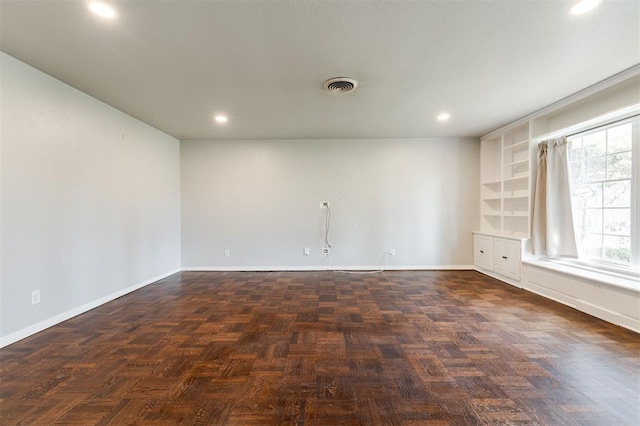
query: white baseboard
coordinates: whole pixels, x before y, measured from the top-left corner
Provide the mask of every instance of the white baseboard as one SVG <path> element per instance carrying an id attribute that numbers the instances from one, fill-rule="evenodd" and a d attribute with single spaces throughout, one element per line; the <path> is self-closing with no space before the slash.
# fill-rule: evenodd
<path id="1" fill-rule="evenodd" d="M 86 312 L 97 307 L 141 288 L 167 277 L 176 273 L 180 272 L 180 269 L 176 269 L 157 276 L 132 286 L 87 303 L 52 317 L 0 338 L 0 348 L 7 346 L 69 319 Z"/>
<path id="2" fill-rule="evenodd" d="M 473 269 L 478 272 L 496 279 L 509 284 L 518 288 L 523 288 L 523 286 L 520 281 L 517 281 L 505 276 L 496 273 L 492 271 L 486 270 L 482 268 L 474 266 Z"/>
<path id="3" fill-rule="evenodd" d="M 543 297 L 553 301 L 567 306 L 595 317 L 638 333 L 640 333 L 640 320 L 613 310 L 613 305 L 607 306 L 603 305 L 599 306 L 595 304 L 581 299 L 579 294 L 566 294 L 548 287 L 539 284 L 527 279 L 526 274 L 521 281 L 516 281 L 482 268 L 475 267 L 474 269 L 479 272 L 501 281 Z M 573 279 L 580 281 L 580 277 L 573 277 Z M 629 293 L 635 295 L 632 297 L 639 298 L 634 293 Z M 547 271 L 550 273 L 558 273 L 554 271 Z M 523 276 L 526 271 L 523 270 Z"/>
<path id="4" fill-rule="evenodd" d="M 640 320 L 623 315 L 601 306 L 597 306 L 593 304 L 571 297 L 534 283 L 528 282 L 524 289 L 538 295 L 554 301 L 608 322 L 625 328 L 640 334 Z"/>
<path id="5" fill-rule="evenodd" d="M 379 270 L 388 271 L 417 270 L 473 270 L 476 268 L 471 265 L 415 265 L 385 266 L 381 268 L 379 265 L 363 266 L 341 266 L 321 265 L 315 265 L 311 266 L 194 266 L 182 267 L 182 271 L 203 271 L 236 272 L 268 272 L 291 271 L 375 271 Z"/>

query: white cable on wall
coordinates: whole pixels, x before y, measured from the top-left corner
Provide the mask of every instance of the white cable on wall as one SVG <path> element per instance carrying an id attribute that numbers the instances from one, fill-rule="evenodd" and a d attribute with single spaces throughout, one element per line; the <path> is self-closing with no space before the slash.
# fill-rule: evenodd
<path id="1" fill-rule="evenodd" d="M 329 205 L 327 204 L 325 219 L 325 233 L 324 244 L 324 248 L 330 248 L 332 247 L 330 243 L 329 242 L 329 235 L 331 220 L 331 211 Z"/>
<path id="2" fill-rule="evenodd" d="M 384 267 L 387 260 L 387 256 L 391 253 L 385 251 L 380 261 L 379 269 L 371 271 L 351 271 L 335 269 L 331 255 L 331 252 L 329 251 L 328 257 L 331 267 L 332 272 L 350 274 L 374 274 L 384 272 Z M 329 237 L 331 221 L 331 212 L 328 204 L 326 208 L 325 224 L 324 248 L 328 249 L 332 247 L 329 241 Z"/>

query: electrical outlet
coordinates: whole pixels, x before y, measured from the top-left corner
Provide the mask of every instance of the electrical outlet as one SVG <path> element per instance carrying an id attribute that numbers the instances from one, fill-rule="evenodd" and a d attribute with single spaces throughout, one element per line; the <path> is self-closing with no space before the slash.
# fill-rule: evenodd
<path id="1" fill-rule="evenodd" d="M 226 257 L 230 257 L 230 250 L 224 250 L 224 256 Z"/>
<path id="2" fill-rule="evenodd" d="M 321 253 L 324 255 L 329 255 L 329 248 L 327 247 L 325 247 L 321 249 Z"/>
<path id="3" fill-rule="evenodd" d="M 320 204 L 320 208 L 324 209 L 329 208 L 330 208 L 330 202 L 328 201 L 321 201 Z"/>
<path id="4" fill-rule="evenodd" d="M 303 253 L 305 254 L 303 255 L 309 256 L 310 254 L 310 248 L 304 248 Z"/>
<path id="5" fill-rule="evenodd" d="M 394 249 L 390 249 L 388 252 L 389 255 L 394 256 L 396 255 L 396 250 Z"/>
<path id="6" fill-rule="evenodd" d="M 34 305 L 39 304 L 41 300 L 40 295 L 40 290 L 35 290 L 31 292 L 31 301 L 32 305 Z"/>

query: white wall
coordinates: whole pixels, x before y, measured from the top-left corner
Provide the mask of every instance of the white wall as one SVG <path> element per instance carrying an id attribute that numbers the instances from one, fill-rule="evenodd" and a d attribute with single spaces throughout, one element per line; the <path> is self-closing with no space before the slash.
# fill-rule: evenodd
<path id="1" fill-rule="evenodd" d="M 180 268 L 180 232 L 179 141 L 96 100 L 0 52 L 1 88 L 1 112 L 0 171 L 1 176 L 0 257 L 0 346 L 6 344 L 176 270 Z M 41 304 L 31 306 L 31 290 L 41 290 Z"/>
<path id="2" fill-rule="evenodd" d="M 479 141 L 475 139 L 426 139 L 422 140 L 337 140 L 181 141 L 182 263 L 184 269 L 321 269 L 330 267 L 330 260 L 319 253 L 323 243 L 324 211 L 319 208 L 320 201 L 331 202 L 331 261 L 338 267 L 374 267 L 379 265 L 386 250 L 395 249 L 397 254 L 387 260 L 391 267 L 408 267 L 467 266 L 472 264 L 472 234 L 478 215 Z M 310 257 L 302 254 L 305 247 L 312 249 Z M 230 251 L 230 257 L 223 256 L 225 249 Z"/>

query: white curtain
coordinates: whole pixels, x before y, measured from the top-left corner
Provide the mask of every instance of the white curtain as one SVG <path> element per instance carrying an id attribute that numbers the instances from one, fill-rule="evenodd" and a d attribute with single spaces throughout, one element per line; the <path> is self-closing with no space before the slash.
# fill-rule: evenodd
<path id="1" fill-rule="evenodd" d="M 539 143 L 537 176 L 534 190 L 532 224 L 532 243 L 533 253 L 553 258 L 578 256 L 572 213 L 568 155 L 568 143 L 565 137 L 548 140 Z"/>

